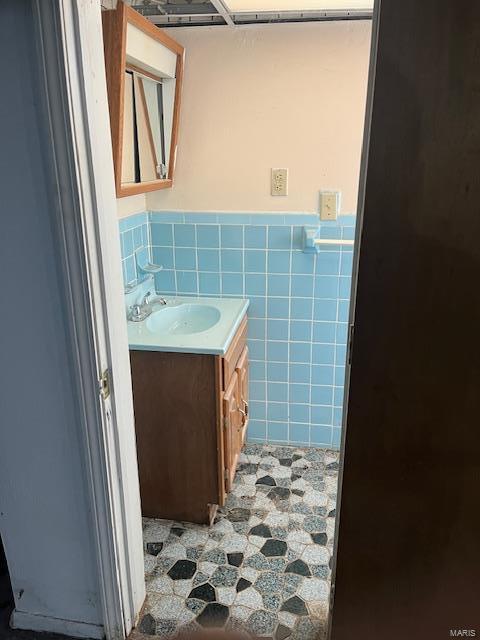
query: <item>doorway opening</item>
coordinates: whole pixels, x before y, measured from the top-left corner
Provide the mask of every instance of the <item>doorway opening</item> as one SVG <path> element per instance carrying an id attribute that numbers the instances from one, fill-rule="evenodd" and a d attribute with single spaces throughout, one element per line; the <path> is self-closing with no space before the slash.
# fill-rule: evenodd
<path id="1" fill-rule="evenodd" d="M 138 628 L 144 634 L 167 636 L 208 627 L 242 630 L 260 637 L 313 639 L 324 637 L 328 627 L 340 453 L 357 196 L 370 49 L 371 23 L 268 24 L 214 31 L 199 27 L 167 31 L 186 51 L 175 189 L 148 193 L 143 203 L 130 203 L 145 210 L 129 212 L 127 198 L 119 198 L 121 241 L 143 519 L 143 538 L 147 597 Z M 281 52 L 286 52 L 284 73 L 295 80 L 295 89 L 286 92 L 283 72 L 269 73 Z M 338 80 L 327 103 L 318 88 L 330 75 Z M 249 182 L 239 190 L 230 176 L 246 174 Z M 329 60 L 328 77 L 323 77 L 318 60 Z M 323 144 L 319 169 L 311 171 Z M 277 125 L 283 127 L 284 138 L 279 146 Z M 230 324 L 221 325 L 229 313 Z"/>
<path id="2" fill-rule="evenodd" d="M 320 23 L 249 25 L 237 30 L 169 29 L 168 42 L 178 64 L 168 57 L 176 97 L 183 82 L 175 168 L 175 189 L 135 186 L 135 195 L 125 197 L 125 179 L 117 189 L 128 340 L 130 354 L 143 527 L 146 599 L 138 625 L 140 633 L 165 636 L 208 627 L 242 630 L 265 638 L 315 638 L 325 636 L 329 614 L 346 364 L 356 208 L 372 26 L 359 20 Z M 156 129 L 142 100 L 137 115 L 151 135 L 144 151 L 154 156 L 153 136 Z M 333 80 L 338 92 L 335 100 L 327 100 L 320 90 Z M 121 34 L 142 21 L 129 9 L 126 29 L 109 30 Z M 185 75 L 179 74 L 178 57 L 186 52 Z M 283 61 L 282 73 L 271 71 L 279 55 Z M 116 107 L 117 124 L 130 116 Z M 295 88 L 286 91 L 285 78 L 295 78 Z M 142 30 L 147 38 L 153 33 L 151 23 Z M 248 166 L 248 181 L 237 182 Z"/>

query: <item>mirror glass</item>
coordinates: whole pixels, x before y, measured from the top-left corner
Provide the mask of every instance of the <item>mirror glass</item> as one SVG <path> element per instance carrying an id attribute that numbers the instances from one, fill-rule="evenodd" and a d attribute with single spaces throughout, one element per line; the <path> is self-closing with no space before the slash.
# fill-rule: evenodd
<path id="1" fill-rule="evenodd" d="M 122 166 L 122 185 L 155 181 L 161 179 L 167 179 L 168 173 L 170 150 L 170 145 L 173 121 L 174 79 L 149 77 L 129 68 L 125 71 L 124 94 L 124 112 Z"/>

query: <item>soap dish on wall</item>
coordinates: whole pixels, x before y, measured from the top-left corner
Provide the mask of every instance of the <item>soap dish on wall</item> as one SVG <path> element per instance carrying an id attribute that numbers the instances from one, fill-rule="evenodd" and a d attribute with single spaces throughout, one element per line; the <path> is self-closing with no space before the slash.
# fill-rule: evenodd
<path id="1" fill-rule="evenodd" d="M 159 272 L 163 269 L 162 265 L 155 264 L 149 260 L 148 250 L 143 248 L 135 251 L 135 257 L 137 269 L 137 273 L 142 274 L 154 274 Z"/>

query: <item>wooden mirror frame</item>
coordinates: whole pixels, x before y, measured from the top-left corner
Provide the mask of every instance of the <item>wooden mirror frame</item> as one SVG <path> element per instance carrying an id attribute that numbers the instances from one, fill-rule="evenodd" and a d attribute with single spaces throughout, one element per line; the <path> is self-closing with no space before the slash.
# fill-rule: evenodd
<path id="1" fill-rule="evenodd" d="M 172 187 L 176 156 L 178 136 L 180 107 L 184 64 L 184 48 L 133 9 L 119 0 L 116 10 L 104 11 L 102 17 L 107 86 L 116 190 L 117 197 L 123 197 Z M 128 66 L 126 60 L 126 47 L 127 27 L 128 23 L 132 24 L 150 37 L 154 39 L 176 54 L 175 90 L 171 142 L 167 178 L 131 184 L 122 184 L 122 166 L 125 72 Z"/>

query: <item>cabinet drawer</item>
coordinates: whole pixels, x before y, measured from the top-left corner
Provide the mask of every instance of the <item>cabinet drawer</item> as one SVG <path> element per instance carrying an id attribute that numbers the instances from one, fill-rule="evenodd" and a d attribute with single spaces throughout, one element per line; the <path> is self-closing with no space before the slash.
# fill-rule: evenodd
<path id="1" fill-rule="evenodd" d="M 240 325 L 237 331 L 228 350 L 223 359 L 223 388 L 226 389 L 235 371 L 239 359 L 246 346 L 247 332 L 247 317 L 245 316 Z"/>

